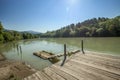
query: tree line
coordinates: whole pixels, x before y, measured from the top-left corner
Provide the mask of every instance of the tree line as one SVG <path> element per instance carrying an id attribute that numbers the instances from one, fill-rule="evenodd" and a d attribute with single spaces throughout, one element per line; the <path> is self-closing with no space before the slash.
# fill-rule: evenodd
<path id="1" fill-rule="evenodd" d="M 16 40 L 29 39 L 38 38 L 38 35 L 35 34 L 25 33 L 12 30 L 8 30 L 4 29 L 4 28 L 1 22 L 0 23 L 0 43 L 2 43 Z"/>
<path id="2" fill-rule="evenodd" d="M 71 24 L 66 26 L 54 31 L 47 31 L 46 33 L 42 33 L 38 35 L 39 34 L 33 34 L 24 32 L 20 32 L 11 30 L 8 30 L 4 29 L 4 28 L 1 22 L 0 23 L 0 43 L 11 41 L 17 40 L 28 39 L 38 38 L 39 36 L 42 37 L 120 37 L 120 16 L 118 16 L 113 18 L 109 19 L 111 18 L 106 18 L 102 17 L 89 19 L 84 21 L 80 23 L 80 22 L 76 24 Z"/>
<path id="3" fill-rule="evenodd" d="M 80 22 L 76 24 L 71 24 L 67 26 L 63 27 L 60 29 L 53 31 L 48 31 L 45 33 L 39 35 L 42 37 L 120 37 L 120 16 L 116 16 L 118 17 L 110 18 L 112 19 L 102 17 L 89 19 L 84 21 L 80 23 Z"/>

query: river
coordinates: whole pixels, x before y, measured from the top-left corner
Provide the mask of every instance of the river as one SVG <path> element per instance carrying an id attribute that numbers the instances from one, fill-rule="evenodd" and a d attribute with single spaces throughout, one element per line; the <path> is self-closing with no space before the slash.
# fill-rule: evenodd
<path id="1" fill-rule="evenodd" d="M 4 44 L 0 44 L 0 52 L 2 52 L 8 60 L 12 60 L 25 62 L 29 64 L 33 67 L 37 69 L 42 69 L 46 67 L 51 65 L 52 63 L 47 60 L 44 60 L 40 58 L 33 55 L 33 52 L 44 50 L 50 52 L 54 53 L 55 54 L 63 53 L 63 45 L 66 44 L 67 46 L 67 51 L 71 51 L 79 49 L 81 49 L 81 40 L 85 41 L 84 42 L 84 50 L 86 51 L 90 51 L 101 52 L 107 54 L 120 55 L 120 37 L 109 37 L 107 38 L 44 38 L 28 40 L 23 40 L 19 41 L 11 42 Z M 22 53 L 18 52 L 16 46 L 17 45 L 21 46 L 22 50 Z"/>

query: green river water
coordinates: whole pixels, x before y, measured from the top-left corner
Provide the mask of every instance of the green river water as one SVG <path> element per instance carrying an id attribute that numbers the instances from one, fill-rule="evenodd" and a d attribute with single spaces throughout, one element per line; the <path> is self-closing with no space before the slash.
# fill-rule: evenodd
<path id="1" fill-rule="evenodd" d="M 8 60 L 22 61 L 27 63 L 31 65 L 33 67 L 37 69 L 42 69 L 46 67 L 51 65 L 52 63 L 47 60 L 44 60 L 40 58 L 33 55 L 33 52 L 44 50 L 50 52 L 54 53 L 55 54 L 63 53 L 63 45 L 66 44 L 67 46 L 67 51 L 71 51 L 79 49 L 81 49 L 81 40 L 84 40 L 84 50 L 86 51 L 90 51 L 101 52 L 107 54 L 120 55 L 120 38 L 118 37 L 110 37 L 108 38 L 44 38 L 29 40 L 23 40 L 14 42 L 10 42 L 5 44 L 0 44 L 0 52 L 3 53 Z M 16 46 L 14 45 L 18 45 L 21 46 L 22 50 L 22 53 L 18 52 Z"/>

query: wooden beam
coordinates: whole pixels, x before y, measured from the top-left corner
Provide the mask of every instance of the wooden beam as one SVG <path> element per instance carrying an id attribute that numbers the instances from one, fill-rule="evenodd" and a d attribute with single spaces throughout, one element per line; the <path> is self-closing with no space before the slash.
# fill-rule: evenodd
<path id="1" fill-rule="evenodd" d="M 64 65 L 66 58 L 67 54 L 66 56 L 66 44 L 64 44 L 64 59 L 61 65 L 62 67 Z"/>

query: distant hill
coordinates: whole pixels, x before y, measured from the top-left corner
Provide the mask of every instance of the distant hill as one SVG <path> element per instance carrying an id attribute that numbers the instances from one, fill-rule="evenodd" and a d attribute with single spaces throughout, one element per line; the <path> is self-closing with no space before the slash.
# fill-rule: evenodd
<path id="1" fill-rule="evenodd" d="M 11 32 L 15 31 L 15 30 L 3 29 L 3 31 L 7 32 Z M 17 32 L 18 32 L 18 31 L 17 30 Z"/>
<path id="2" fill-rule="evenodd" d="M 120 16 L 116 16 L 116 17 L 109 19 L 111 18 L 107 18 L 101 17 L 89 19 L 82 22 L 80 22 L 76 24 L 71 24 L 63 27 L 57 30 L 51 31 L 49 31 L 40 35 L 42 37 L 120 37 Z"/>
<path id="3" fill-rule="evenodd" d="M 34 31 L 30 30 L 26 31 L 22 31 L 22 33 L 27 33 L 36 34 L 40 34 L 41 32 Z"/>
<path id="4" fill-rule="evenodd" d="M 38 33 L 40 32 L 30 31 L 25 31 L 23 32 L 14 30 L 6 29 L 4 28 L 1 22 L 0 23 L 0 43 L 3 43 L 11 41 L 19 40 L 30 39 L 39 38 L 39 37 Z"/>
<path id="5" fill-rule="evenodd" d="M 18 31 L 16 32 L 25 33 L 36 34 L 40 34 L 41 32 L 34 31 L 30 30 L 26 31 Z M 4 31 L 11 32 L 16 31 L 14 30 L 4 29 Z"/>

